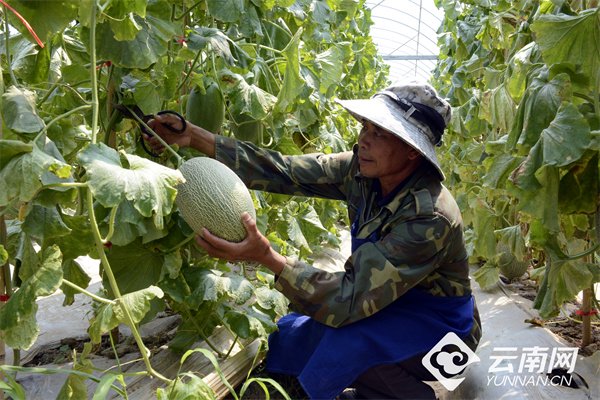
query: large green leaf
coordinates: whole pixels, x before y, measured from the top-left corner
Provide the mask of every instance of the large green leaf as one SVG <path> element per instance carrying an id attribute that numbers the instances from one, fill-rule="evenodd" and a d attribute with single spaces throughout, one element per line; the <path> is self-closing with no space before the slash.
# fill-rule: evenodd
<path id="1" fill-rule="evenodd" d="M 563 103 L 558 110 L 554 118 L 547 128 L 542 131 L 538 140 L 532 148 L 522 165 L 513 176 L 516 184 L 524 190 L 534 190 L 539 187 L 539 182 L 536 178 L 537 171 L 546 166 L 563 167 L 576 162 L 581 158 L 591 142 L 590 127 L 574 105 L 570 103 Z"/>
<path id="2" fill-rule="evenodd" d="M 157 252 L 152 251 L 146 246 L 143 245 L 139 239 L 125 246 L 118 246 L 114 245 L 107 253 L 107 257 L 114 275 L 119 283 L 119 290 L 123 293 L 130 293 L 156 284 L 160 279 L 164 261 L 164 256 Z M 103 281 L 105 287 L 110 289 L 109 280 L 105 277 Z"/>
<path id="3" fill-rule="evenodd" d="M 34 134 L 39 132 L 44 128 L 45 124 L 43 120 L 38 116 L 37 111 L 35 93 L 32 91 L 11 86 L 2 96 L 2 115 L 4 122 L 8 128 L 16 132 L 24 134 Z"/>
<path id="4" fill-rule="evenodd" d="M 14 348 L 25 349 L 29 348 L 36 340 L 39 330 L 37 326 L 35 316 L 37 309 L 36 298 L 42 296 L 47 296 L 54 293 L 59 287 L 62 279 L 62 254 L 56 245 L 45 249 L 39 255 L 39 267 L 21 286 L 0 310 L 0 334 L 9 346 Z"/>
<path id="5" fill-rule="evenodd" d="M 244 11 L 244 4 L 243 0 L 207 0 L 207 4 L 210 15 L 219 20 L 226 22 L 237 22 L 240 18 Z"/>
<path id="6" fill-rule="evenodd" d="M 524 259 L 526 251 L 525 238 L 524 240 L 522 229 L 520 225 L 515 225 L 494 231 L 500 241 L 508 245 L 511 253 L 517 260 L 521 261 Z"/>
<path id="7" fill-rule="evenodd" d="M 161 31 L 156 29 L 148 20 L 135 16 L 135 21 L 139 26 L 139 30 L 132 40 L 119 40 L 115 39 L 112 25 L 108 22 L 101 23 L 96 26 L 96 50 L 98 58 L 109 60 L 114 64 L 124 68 L 133 68 L 146 69 L 159 60 L 167 51 L 167 43 L 164 39 Z M 81 27 L 81 38 L 89 38 L 90 33 L 88 28 Z M 174 36 L 174 29 L 171 34 Z"/>
<path id="8" fill-rule="evenodd" d="M 167 388 L 157 388 L 157 400 L 217 400 L 217 397 L 212 388 L 200 377 L 190 372 L 183 372 L 176 379 L 172 381 Z"/>
<path id="9" fill-rule="evenodd" d="M 295 34 L 283 51 L 286 61 L 286 66 L 282 85 L 278 94 L 275 109 L 281 112 L 286 111 L 290 105 L 295 103 L 298 97 L 302 92 L 306 83 L 300 74 L 300 55 L 299 48 L 302 29 L 299 29 Z"/>
<path id="10" fill-rule="evenodd" d="M 63 221 L 60 214 L 56 208 L 48 208 L 35 205 L 29 212 L 22 226 L 23 231 L 28 233 L 29 235 L 38 240 L 43 244 L 46 240 L 67 235 L 72 231 Z"/>
<path id="11" fill-rule="evenodd" d="M 560 180 L 559 197 L 559 208 L 561 213 L 570 214 L 574 214 L 585 213 L 592 214 L 596 212 L 598 194 L 600 191 L 600 180 L 598 164 L 598 152 L 596 152 L 592 158 L 571 168 Z"/>
<path id="12" fill-rule="evenodd" d="M 317 55 L 315 61 L 320 70 L 320 91 L 324 94 L 332 94 L 336 92 L 337 87 L 343 78 L 344 68 L 343 60 L 347 59 L 351 49 L 350 43 L 340 43 L 335 46 L 333 46 Z"/>
<path id="13" fill-rule="evenodd" d="M 0 159 L 0 171 L 4 168 L 12 158 L 20 154 L 30 152 L 33 150 L 33 145 L 30 143 L 25 143 L 21 141 L 15 140 L 0 140 L 0 153 L 2 156 Z"/>
<path id="14" fill-rule="evenodd" d="M 151 161 L 134 155 L 124 154 L 123 159 L 128 165 L 124 167 L 118 152 L 103 144 L 89 146 L 79 154 L 79 159 L 86 171 L 89 186 L 95 198 L 104 206 L 110 208 L 117 206 L 126 199 L 131 201 L 138 212 L 145 217 L 153 217 L 155 225 L 161 230 L 163 226 L 163 217 L 171 212 L 176 194 L 175 186 L 185 180 L 178 170 L 173 170 Z"/>
<path id="15" fill-rule="evenodd" d="M 88 288 L 91 279 L 85 272 L 78 262 L 72 259 L 65 259 L 63 262 L 63 278 L 68 281 L 77 285 L 82 288 Z M 63 306 L 72 305 L 75 299 L 75 295 L 80 293 L 79 291 L 69 286 L 63 284 L 61 288 L 65 296 L 65 300 L 63 302 Z"/>
<path id="16" fill-rule="evenodd" d="M 190 305 L 197 306 L 206 301 L 215 302 L 224 297 L 228 297 L 238 304 L 243 304 L 252 296 L 253 290 L 252 284 L 242 276 L 235 274 L 231 274 L 227 275 L 221 271 L 195 268 L 193 269 L 188 269 L 185 273 L 186 280 L 193 291 L 190 297 L 187 301 Z"/>
<path id="17" fill-rule="evenodd" d="M 559 74 L 549 81 L 547 79 L 547 72 L 542 71 L 532 82 L 529 86 L 518 107 L 518 111 L 515 122 L 509 136 L 508 143 L 509 148 L 514 148 L 517 144 L 522 146 L 527 150 L 537 142 L 540 134 L 554 119 L 559 108 L 563 101 L 568 101 L 571 97 L 570 81 L 568 74 Z"/>
<path id="18" fill-rule="evenodd" d="M 7 190 L 0 191 L 0 206 L 7 205 L 11 200 L 16 199 L 22 202 L 29 202 L 44 185 L 48 183 L 64 182 L 69 181 L 71 166 L 45 153 L 35 145 L 31 151 L 12 158 L 4 167 L 0 172 L 0 186 Z"/>
<path id="19" fill-rule="evenodd" d="M 282 293 L 276 290 L 270 288 L 266 286 L 260 286 L 255 289 L 254 295 L 256 296 L 257 304 L 262 308 L 266 310 L 273 310 L 275 313 L 275 315 L 282 316 L 287 314 L 289 301 L 287 299 Z"/>
<path id="20" fill-rule="evenodd" d="M 519 198 L 518 208 L 524 212 L 541 221 L 545 228 L 552 232 L 557 232 L 560 230 L 558 208 L 559 178 L 559 172 L 558 168 L 548 165 L 544 165 L 534 173 L 531 181 L 521 187 Z M 519 186 L 523 183 L 519 181 Z"/>
<path id="21" fill-rule="evenodd" d="M 53 35 L 62 32 L 77 16 L 77 3 L 70 0 L 11 0 L 10 3 L 30 25 L 42 41 L 45 42 Z M 7 14 L 13 26 L 17 29 L 33 42 L 33 38 L 23 23 L 7 10 Z"/>
<path id="22" fill-rule="evenodd" d="M 549 318 L 557 315 L 560 309 L 561 305 L 571 300 L 582 290 L 590 287 L 594 280 L 594 275 L 591 270 L 597 269 L 597 265 L 580 261 L 552 260 L 546 271 L 547 277 L 543 283 L 545 287 L 541 289 L 535 301 L 535 307 L 540 310 L 540 315 L 544 318 Z"/>
<path id="23" fill-rule="evenodd" d="M 251 117 L 255 120 L 262 120 L 271 112 L 277 99 L 272 95 L 254 84 L 249 84 L 241 75 L 233 73 L 229 71 L 221 71 L 220 78 L 222 81 L 229 82 L 227 86 L 227 96 L 231 101 L 230 108 L 230 112 L 235 115 L 245 114 Z"/>
<path id="24" fill-rule="evenodd" d="M 123 307 L 128 309 L 134 323 L 138 323 L 143 319 L 150 309 L 152 300 L 163 297 L 163 293 L 161 289 L 155 286 L 151 286 L 144 289 L 123 295 L 113 304 L 104 304 L 100 306 L 95 316 L 90 322 L 90 326 L 88 330 L 90 337 L 94 343 L 99 343 L 102 334 L 108 332 L 122 323 L 128 325 L 129 321 L 125 314 Z"/>
<path id="25" fill-rule="evenodd" d="M 263 337 L 275 330 L 276 325 L 268 315 L 253 307 L 243 307 L 240 309 L 232 309 L 226 312 L 223 319 L 230 329 L 242 338 L 259 337 Z"/>
<path id="26" fill-rule="evenodd" d="M 198 27 L 188 35 L 188 46 L 191 50 L 200 51 L 206 49 L 223 58 L 228 64 L 233 65 L 235 61 L 233 57 L 229 45 L 231 40 L 222 31 L 216 28 L 202 27 Z"/>
<path id="27" fill-rule="evenodd" d="M 576 106 L 571 103 L 562 103 L 554 119 L 547 128 L 543 130 L 538 141 L 531 150 L 532 153 L 541 152 L 543 165 L 551 165 L 559 167 L 563 167 L 578 161 L 582 156 L 585 150 L 589 147 L 591 138 L 589 125 L 579 111 Z"/>
<path id="28" fill-rule="evenodd" d="M 90 225 L 89 218 L 85 215 L 74 215 L 60 214 L 61 222 L 65 225 L 68 230 L 68 234 L 58 236 L 54 235 L 48 242 L 48 245 L 52 244 L 56 244 L 60 247 L 65 259 L 74 259 L 80 256 L 89 255 L 94 255 L 95 249 L 94 239 Z M 55 231 L 57 228 L 53 228 Z"/>
<path id="29" fill-rule="evenodd" d="M 536 41 L 540 46 L 544 59 L 548 64 L 569 62 L 580 66 L 589 78 L 597 83 L 600 78 L 598 75 L 600 70 L 600 8 L 596 7 L 582 12 L 577 15 L 542 15 L 532 24 L 531 28 L 536 34 Z"/>

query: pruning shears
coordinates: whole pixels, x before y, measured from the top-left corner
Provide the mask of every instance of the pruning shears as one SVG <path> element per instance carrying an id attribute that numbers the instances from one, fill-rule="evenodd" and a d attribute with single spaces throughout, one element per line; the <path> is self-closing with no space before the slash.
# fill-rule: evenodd
<path id="1" fill-rule="evenodd" d="M 136 120 L 139 124 L 141 120 L 140 127 L 143 134 L 150 136 L 151 134 L 148 130 L 146 125 L 150 120 L 154 118 L 154 114 L 146 114 L 136 105 L 132 105 L 116 104 L 114 108 L 122 113 L 123 117 Z M 187 123 L 184 117 L 176 111 L 170 110 L 164 110 L 158 112 L 156 115 L 170 114 L 175 115 L 179 119 L 181 126 L 178 128 L 169 124 L 164 124 L 171 132 L 179 134 L 183 133 L 187 127 Z M 145 141 L 142 136 L 140 139 L 143 149 L 152 157 L 158 157 L 160 156 L 147 148 Z"/>

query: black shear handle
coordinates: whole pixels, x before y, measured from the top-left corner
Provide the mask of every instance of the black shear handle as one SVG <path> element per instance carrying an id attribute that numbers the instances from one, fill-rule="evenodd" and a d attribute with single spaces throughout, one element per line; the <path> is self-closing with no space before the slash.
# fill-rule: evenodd
<path id="1" fill-rule="evenodd" d="M 173 133 L 182 134 L 187 128 L 187 122 L 183 116 L 177 112 L 172 110 L 164 110 L 158 112 L 157 115 L 171 114 L 176 116 L 179 119 L 181 127 L 177 128 L 170 124 L 162 124 L 166 127 Z M 148 148 L 143 137 L 140 138 L 142 147 L 146 153 L 153 157 L 158 157 L 161 155 L 155 153 Z M 143 125 L 141 128 L 142 132 L 146 135 L 151 135 Z M 147 123 L 150 118 L 149 118 L 143 122 Z"/>

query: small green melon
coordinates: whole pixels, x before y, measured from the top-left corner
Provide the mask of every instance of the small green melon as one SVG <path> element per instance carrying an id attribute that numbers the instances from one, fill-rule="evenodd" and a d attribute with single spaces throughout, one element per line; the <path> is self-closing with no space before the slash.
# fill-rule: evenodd
<path id="1" fill-rule="evenodd" d="M 226 240 L 234 242 L 241 242 L 246 236 L 246 231 L 241 221 L 242 212 L 248 212 L 255 220 L 256 216 L 252 199 L 246 186 L 234 172 L 224 164 L 214 159 L 206 157 L 195 157 L 184 162 L 179 169 L 186 181 L 177 187 L 176 203 L 183 218 L 194 231 L 198 233 L 205 227 L 213 234 Z"/>
<path id="2" fill-rule="evenodd" d="M 528 262 L 518 260 L 511 252 L 509 246 L 502 242 L 498 242 L 496 249 L 497 251 L 497 264 L 501 273 L 510 280 L 516 279 L 520 277 L 527 271 L 529 264 Z"/>

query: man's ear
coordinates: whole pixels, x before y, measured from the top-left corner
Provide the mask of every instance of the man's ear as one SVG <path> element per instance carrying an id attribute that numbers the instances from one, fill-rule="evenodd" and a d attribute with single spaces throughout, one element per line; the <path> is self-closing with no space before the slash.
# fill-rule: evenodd
<path id="1" fill-rule="evenodd" d="M 421 153 L 419 152 L 415 149 L 411 147 L 410 146 L 408 153 L 408 159 L 411 160 L 416 160 L 421 157 Z"/>

